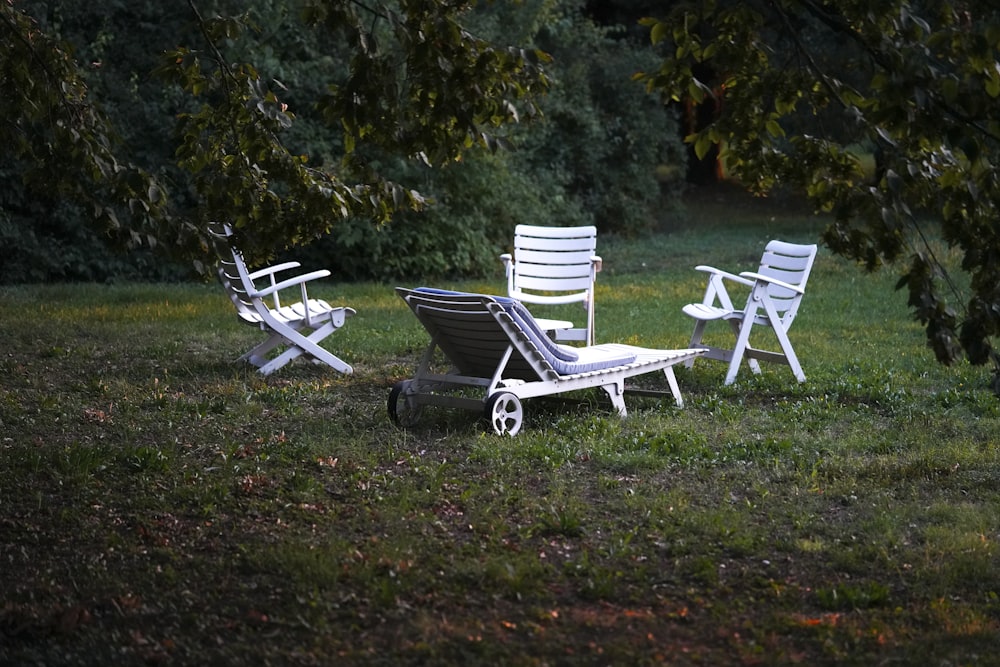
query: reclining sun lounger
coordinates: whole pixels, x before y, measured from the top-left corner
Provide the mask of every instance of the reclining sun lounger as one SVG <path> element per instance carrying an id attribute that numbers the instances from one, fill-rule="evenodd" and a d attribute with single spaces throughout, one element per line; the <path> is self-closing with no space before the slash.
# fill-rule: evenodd
<path id="1" fill-rule="evenodd" d="M 701 349 L 660 350 L 620 344 L 603 344 L 581 347 L 564 346 L 551 341 L 522 304 L 511 298 L 424 288 L 410 289 L 396 288 L 432 338 L 420 361 L 414 378 L 398 382 L 390 393 L 387 406 L 390 418 L 399 426 L 406 427 L 416 423 L 424 406 L 433 405 L 483 411 L 497 434 L 516 435 L 523 422 L 523 399 L 600 386 L 606 391 L 619 414 L 624 417 L 627 413 L 623 397 L 627 378 L 659 370 L 663 371 L 677 405 L 683 404 L 672 366 L 690 360 L 704 353 Z M 435 372 L 438 350 L 453 367 L 445 373 Z M 636 390 L 629 388 L 630 392 L 662 396 L 664 391 Z"/>

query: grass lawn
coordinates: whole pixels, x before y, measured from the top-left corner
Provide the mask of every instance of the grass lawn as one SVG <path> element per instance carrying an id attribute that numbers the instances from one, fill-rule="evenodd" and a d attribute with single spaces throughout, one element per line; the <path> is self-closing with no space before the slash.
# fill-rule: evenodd
<path id="1" fill-rule="evenodd" d="M 516 438 L 499 438 L 471 412 L 428 408 L 417 427 L 403 431 L 390 424 L 384 404 L 393 383 L 410 375 L 428 338 L 389 284 L 327 284 L 315 294 L 359 312 L 324 344 L 356 368 L 348 377 L 299 361 L 264 379 L 232 360 L 260 338 L 238 322 L 218 285 L 56 285 L 0 289 L 0 664 L 509 665 L 1000 665 L 1000 401 L 987 389 L 987 369 L 937 366 L 889 273 L 870 276 L 822 249 L 791 337 L 809 379 L 800 386 L 786 367 L 765 365 L 761 377 L 742 370 L 735 386 L 723 387 L 724 364 L 707 360 L 677 372 L 686 408 L 644 397 L 626 397 L 631 416 L 621 421 L 601 391 L 525 401 L 526 425 Z M 777 202 L 733 202 L 706 196 L 653 237 L 636 241 L 598 239 L 604 263 L 597 300 L 597 339 L 656 347 L 685 347 L 692 325 L 680 307 L 702 296 L 702 262 L 736 271 L 754 269 L 766 240 L 814 241 L 823 221 Z M 503 282 L 499 260 L 495 279 L 436 285 L 495 293 Z"/>

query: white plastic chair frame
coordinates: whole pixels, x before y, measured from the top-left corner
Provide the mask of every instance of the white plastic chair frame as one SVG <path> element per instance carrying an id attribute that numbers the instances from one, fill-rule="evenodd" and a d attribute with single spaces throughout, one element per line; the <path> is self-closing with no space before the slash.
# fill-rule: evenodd
<path id="1" fill-rule="evenodd" d="M 303 354 L 315 363 L 323 363 L 342 373 L 349 374 L 353 372 L 352 366 L 319 345 L 321 341 L 345 324 L 346 318 L 356 313 L 352 308 L 331 306 L 326 300 L 310 298 L 307 291 L 307 283 L 330 276 L 330 271 L 324 269 L 290 277 L 281 277 L 284 272 L 301 267 L 299 262 L 287 262 L 253 271 L 249 270 L 240 251 L 232 244 L 232 230 L 227 224 L 210 230 L 217 240 L 216 247 L 220 260 L 218 276 L 236 310 L 241 322 L 258 328 L 268 334 L 268 338 L 238 358 L 256 367 L 261 374 L 269 375 Z M 283 290 L 297 287 L 300 300 L 289 305 L 282 305 L 280 294 Z M 269 353 L 281 347 L 286 348 L 273 358 L 268 358 Z"/>
<path id="2" fill-rule="evenodd" d="M 508 296 L 525 303 L 545 305 L 558 305 L 582 302 L 586 310 L 586 327 L 576 327 L 572 321 L 540 318 L 536 320 L 554 339 L 562 341 L 581 341 L 586 345 L 594 345 L 594 295 L 596 275 L 602 268 L 602 259 L 595 254 L 597 229 L 593 226 L 561 227 L 522 225 L 516 225 L 514 237 L 514 252 L 499 255 L 505 267 Z"/>
<path id="3" fill-rule="evenodd" d="M 757 271 L 735 275 L 709 266 L 699 265 L 695 269 L 710 274 L 702 303 L 684 305 L 683 312 L 696 320 L 689 347 L 700 347 L 706 351 L 705 357 L 728 362 L 729 366 L 725 381 L 726 386 L 734 382 L 744 358 L 754 374 L 761 372 L 758 360 L 788 364 L 799 383 L 806 379 L 787 332 L 798 311 L 817 252 L 817 245 L 794 244 L 773 240 L 767 244 Z M 701 345 L 707 323 L 714 320 L 727 321 L 736 337 L 735 346 L 731 349 Z M 766 326 L 772 329 L 780 346 L 780 352 L 760 349 L 750 345 L 750 334 L 755 325 Z M 749 287 L 750 293 L 745 304 L 737 309 L 726 287 L 726 281 Z"/>

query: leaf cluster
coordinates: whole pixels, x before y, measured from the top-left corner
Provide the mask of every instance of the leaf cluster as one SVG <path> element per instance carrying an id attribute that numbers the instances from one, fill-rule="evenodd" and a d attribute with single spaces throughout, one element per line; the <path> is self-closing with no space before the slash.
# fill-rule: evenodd
<path id="1" fill-rule="evenodd" d="M 84 87 L 86 109 L 101 117 L 101 127 L 87 129 L 118 164 L 143 176 L 133 189 L 160 197 L 151 212 L 133 220 L 127 192 L 114 192 L 79 174 L 75 160 L 61 160 L 62 140 L 49 140 L 45 114 L 26 125 L 19 108 L 8 109 L 23 127 L 23 144 L 37 153 L 44 145 L 50 153 L 44 160 L 32 152 L 0 158 L 0 180 L 8 194 L 0 205 L 0 252 L 18 256 L 17 270 L 5 272 L 4 281 L 155 279 L 214 262 L 203 234 L 207 221 L 230 220 L 252 262 L 308 244 L 324 265 L 337 256 L 340 277 L 385 279 L 398 276 L 487 275 L 517 222 L 554 225 L 595 223 L 603 234 L 634 235 L 648 231 L 681 190 L 685 157 L 674 112 L 629 79 L 636 70 L 655 65 L 648 48 L 624 27 L 594 21 L 595 8 L 579 0 L 531 0 L 510 4 L 429 1 L 376 3 L 299 0 L 295 2 L 208 0 L 163 5 L 152 0 L 110 1 L 99 6 L 23 0 L 5 7 L 62 53 L 67 74 Z M 57 89 L 62 77 L 32 74 L 24 99 Z M 108 231 L 133 246 L 124 259 L 105 248 Z M 7 68 L 27 67 L 25 50 L 9 49 L 4 55 Z M 149 248 L 165 251 L 179 262 L 158 261 Z M 115 223 L 93 219 L 96 206 Z"/>
<path id="2" fill-rule="evenodd" d="M 327 92 L 309 111 L 343 134 L 339 162 L 312 166 L 307 156 L 294 154 L 281 135 L 296 118 L 284 99 L 284 86 L 278 79 L 267 82 L 253 64 L 233 62 L 223 51 L 223 41 L 237 39 L 253 26 L 242 17 L 199 18 L 205 39 L 202 49 L 182 48 L 169 53 L 160 74 L 203 102 L 198 108 L 181 115 L 178 160 L 193 176 L 193 186 L 202 205 L 197 226 L 213 220 L 230 220 L 250 258 L 267 256 L 279 248 L 300 244 L 330 232 L 335 223 L 356 218 L 383 225 L 397 212 L 424 208 L 423 195 L 386 177 L 375 155 L 415 155 L 429 164 L 455 160 L 475 144 L 495 150 L 502 142 L 488 130 L 518 119 L 515 102 L 545 85 L 538 54 L 519 49 L 496 47 L 462 29 L 456 18 L 469 7 L 466 3 L 406 2 L 375 8 L 352 2 L 306 2 L 302 19 L 313 29 L 348 44 L 352 59 L 346 69 L 331 62 Z"/>

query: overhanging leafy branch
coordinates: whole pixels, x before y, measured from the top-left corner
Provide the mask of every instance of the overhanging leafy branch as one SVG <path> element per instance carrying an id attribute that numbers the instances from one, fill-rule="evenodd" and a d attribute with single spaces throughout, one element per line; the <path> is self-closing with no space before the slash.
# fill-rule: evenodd
<path id="1" fill-rule="evenodd" d="M 1000 92 L 1000 17 L 994 8 L 969 9 L 962 3 L 918 4 L 900 0 L 882 3 L 820 3 L 813 0 L 778 0 L 766 3 L 714 2 L 695 7 L 679 3 L 666 19 L 647 19 L 653 41 L 665 47 L 661 69 L 645 74 L 647 85 L 675 98 L 710 88 L 692 72 L 712 72 L 726 89 L 720 117 L 690 140 L 703 150 L 709 142 L 725 142 L 730 170 L 765 189 L 777 184 L 798 188 L 836 218 L 824 237 L 831 250 L 873 269 L 884 264 L 903 263 L 899 288 L 906 288 L 913 314 L 925 327 L 929 344 L 941 363 L 952 363 L 963 355 L 973 364 L 993 364 L 995 388 L 1000 389 L 1000 359 L 993 343 L 1000 334 L 1000 227 L 996 202 L 1000 200 L 1000 184 L 994 164 L 1000 159 L 998 96 Z M 936 237 L 961 253 L 960 268 L 969 280 L 954 280 Z M 868 150 L 876 165 L 868 174 L 862 169 L 858 154 Z M 772 56 L 798 52 L 799 64 L 789 68 L 792 59 Z M 927 235 L 927 223 L 941 231 Z M 960 303 L 960 315 L 950 302 Z"/>

